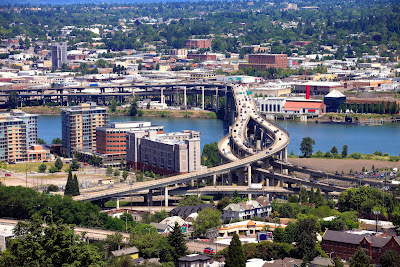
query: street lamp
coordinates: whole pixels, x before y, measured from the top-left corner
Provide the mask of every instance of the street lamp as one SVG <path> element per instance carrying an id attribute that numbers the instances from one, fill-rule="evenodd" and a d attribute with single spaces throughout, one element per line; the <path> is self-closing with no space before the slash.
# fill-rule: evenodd
<path id="1" fill-rule="evenodd" d="M 126 233 L 128 233 L 127 228 L 127 216 L 125 215 L 121 217 L 125 217 L 126 225 Z"/>
<path id="2" fill-rule="evenodd" d="M 378 216 L 380 215 L 380 211 L 378 210 L 374 210 L 373 213 L 376 217 L 376 234 L 378 231 Z"/>

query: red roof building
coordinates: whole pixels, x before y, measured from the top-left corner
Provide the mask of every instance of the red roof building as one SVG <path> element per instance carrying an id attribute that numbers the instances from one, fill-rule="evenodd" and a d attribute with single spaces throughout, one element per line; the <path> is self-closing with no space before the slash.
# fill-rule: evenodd
<path id="1" fill-rule="evenodd" d="M 325 112 L 325 107 L 324 103 L 320 100 L 286 100 L 285 104 L 283 106 L 283 112 L 284 114 L 293 115 L 319 115 Z"/>

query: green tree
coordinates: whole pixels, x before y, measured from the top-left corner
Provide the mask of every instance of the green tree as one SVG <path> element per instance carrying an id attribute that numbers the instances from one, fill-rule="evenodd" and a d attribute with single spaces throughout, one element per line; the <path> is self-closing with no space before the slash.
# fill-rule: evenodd
<path id="1" fill-rule="evenodd" d="M 58 138 L 55 138 L 52 140 L 52 144 L 62 144 L 62 139 Z"/>
<path id="2" fill-rule="evenodd" d="M 119 177 L 120 175 L 120 171 L 117 167 L 114 171 L 113 175 L 116 177 Z"/>
<path id="3" fill-rule="evenodd" d="M 67 181 L 64 192 L 64 195 L 73 196 L 74 194 L 74 183 L 73 179 L 72 172 L 73 171 L 69 170 Z"/>
<path id="4" fill-rule="evenodd" d="M 303 203 L 307 203 L 308 201 L 308 199 L 309 197 L 306 189 L 302 187 L 300 190 L 300 196 L 299 194 L 300 200 L 300 202 Z"/>
<path id="5" fill-rule="evenodd" d="M 186 241 L 185 240 L 181 230 L 181 226 L 177 223 L 176 222 L 173 230 L 168 236 L 168 241 L 169 245 L 173 247 L 172 254 L 173 260 L 176 266 L 178 266 L 178 259 L 186 255 L 187 251 Z"/>
<path id="6" fill-rule="evenodd" d="M 125 170 L 124 170 L 122 174 L 122 176 L 124 180 L 124 182 L 127 178 L 129 174 L 129 172 Z"/>
<path id="7" fill-rule="evenodd" d="M 352 257 L 350 259 L 350 267 L 369 267 L 370 265 L 370 259 L 364 252 L 360 246 Z"/>
<path id="8" fill-rule="evenodd" d="M 217 208 L 219 210 L 222 212 L 223 209 L 231 203 L 231 201 L 229 197 L 226 197 L 222 198 L 222 199 L 218 201 Z"/>
<path id="9" fill-rule="evenodd" d="M 382 267 L 400 267 L 400 257 L 396 251 L 392 250 L 387 250 L 379 259 L 379 263 L 380 263 Z"/>
<path id="10" fill-rule="evenodd" d="M 218 146 L 217 142 L 216 142 L 209 144 L 205 144 L 203 148 L 202 157 L 201 155 L 202 164 L 208 167 L 212 167 L 217 165 L 219 162 L 219 157 Z"/>
<path id="11" fill-rule="evenodd" d="M 190 206 L 195 206 L 199 205 L 204 204 L 204 201 L 203 201 L 196 196 L 192 195 L 185 195 L 185 197 L 180 200 L 179 201 L 179 205 L 177 205 L 181 207 Z"/>
<path id="12" fill-rule="evenodd" d="M 275 229 L 273 233 L 273 241 L 279 243 L 285 243 L 286 241 L 286 234 L 284 229 L 280 227 L 279 227 Z"/>
<path id="13" fill-rule="evenodd" d="M 238 236 L 235 232 L 229 246 L 228 247 L 227 252 L 225 256 L 225 266 L 228 267 L 245 267 L 246 265 L 246 259 L 243 247 L 241 242 Z"/>
<path id="14" fill-rule="evenodd" d="M 311 187 L 309 198 L 309 202 L 311 203 L 315 203 L 316 200 L 315 195 L 314 189 L 315 188 Z"/>
<path id="15" fill-rule="evenodd" d="M 57 169 L 59 171 L 62 169 L 63 165 L 63 163 L 60 157 L 57 157 L 57 158 L 54 165 Z"/>
<path id="16" fill-rule="evenodd" d="M 313 151 L 313 145 L 315 144 L 315 140 L 314 140 L 310 137 L 304 137 L 300 145 L 300 150 L 302 153 L 304 157 L 310 157 L 312 155 Z"/>
<path id="17" fill-rule="evenodd" d="M 105 240 L 104 243 L 106 254 L 107 257 L 111 256 L 111 251 L 117 250 L 120 249 L 120 248 L 123 243 L 123 235 L 120 233 L 115 233 L 111 235 L 107 235 Z"/>
<path id="18" fill-rule="evenodd" d="M 45 144 L 47 143 L 43 140 L 45 139 L 38 138 L 38 144 Z"/>
<path id="19" fill-rule="evenodd" d="M 331 150 L 330 151 L 333 155 L 337 155 L 338 153 L 338 148 L 337 150 L 336 146 L 333 146 Z"/>
<path id="20" fill-rule="evenodd" d="M 73 159 L 70 165 L 70 170 L 75 171 L 76 171 L 80 168 L 80 164 L 78 163 L 77 159 Z"/>
<path id="21" fill-rule="evenodd" d="M 43 226 L 43 221 L 40 216 L 36 215 L 32 217 L 32 221 L 26 222 L 18 222 L 14 231 L 14 237 L 8 241 L 7 251 L 0 258 L 0 266 L 99 266 L 103 266 L 104 262 L 102 260 L 103 256 L 99 253 L 98 248 L 85 241 L 85 235 L 78 236 L 74 234 L 74 229 L 60 222 L 54 223 L 49 218 L 47 221 L 47 226 Z"/>
<path id="22" fill-rule="evenodd" d="M 198 215 L 193 224 L 193 227 L 197 235 L 204 235 L 208 229 L 214 228 L 222 225 L 221 220 L 222 213 L 218 210 L 214 210 L 210 208 L 205 208 L 198 213 Z"/>
<path id="23" fill-rule="evenodd" d="M 136 116 L 138 114 L 137 99 L 135 99 L 131 104 L 129 112 L 130 117 L 131 116 Z"/>
<path id="24" fill-rule="evenodd" d="M 325 200 L 321 193 L 321 191 L 319 187 L 318 187 L 315 193 L 315 201 L 316 207 L 319 207 L 324 205 L 325 204 Z"/>
<path id="25" fill-rule="evenodd" d="M 8 109 L 16 109 L 18 106 L 18 102 L 19 96 L 17 92 L 15 91 L 11 91 L 8 96 L 8 100 L 7 105 Z"/>
<path id="26" fill-rule="evenodd" d="M 113 175 L 113 168 L 110 166 L 109 165 L 106 169 L 106 175 L 109 176 Z"/>
<path id="27" fill-rule="evenodd" d="M 301 219 L 297 221 L 294 235 L 296 244 L 300 254 L 303 258 L 304 261 L 308 262 L 312 260 L 317 254 L 315 247 L 317 239 L 316 232 L 317 231 L 316 226 L 316 221 L 313 219 L 308 218 L 304 219 Z"/>
<path id="28" fill-rule="evenodd" d="M 347 145 L 343 145 L 342 151 L 341 154 L 343 158 L 346 158 L 348 154 L 348 146 Z"/>
<path id="29" fill-rule="evenodd" d="M 80 195 L 79 182 L 76 174 L 74 174 L 73 183 L 74 183 L 73 187 L 74 189 L 73 196 L 75 196 Z"/>
<path id="30" fill-rule="evenodd" d="M 109 109 L 111 112 L 115 112 L 117 107 L 117 103 L 113 97 L 112 101 L 108 104 Z"/>
<path id="31" fill-rule="evenodd" d="M 344 267 L 344 264 L 339 257 L 334 257 L 333 260 L 333 266 L 336 267 Z"/>
<path id="32" fill-rule="evenodd" d="M 38 170 L 40 173 L 44 173 L 46 171 L 47 167 L 43 162 L 40 166 L 39 164 Z"/>
<path id="33" fill-rule="evenodd" d="M 51 173 L 55 173 L 58 172 L 58 168 L 56 166 L 52 165 L 49 169 L 50 174 Z"/>

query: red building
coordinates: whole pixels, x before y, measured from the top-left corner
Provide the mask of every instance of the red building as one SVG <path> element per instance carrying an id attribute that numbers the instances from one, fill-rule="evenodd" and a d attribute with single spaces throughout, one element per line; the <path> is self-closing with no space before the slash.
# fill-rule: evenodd
<path id="1" fill-rule="evenodd" d="M 212 43 L 211 39 L 189 39 L 187 40 L 186 41 L 186 48 L 193 49 L 198 49 L 203 48 L 205 49 L 210 48 L 210 50 L 212 46 L 211 42 Z"/>
<path id="2" fill-rule="evenodd" d="M 212 60 L 216 60 L 217 57 L 216 54 L 189 54 L 187 57 L 187 59 L 194 59 L 198 58 L 200 62 Z"/>
<path id="3" fill-rule="evenodd" d="M 288 59 L 286 54 L 253 54 L 249 55 L 248 63 L 243 63 L 239 65 L 239 69 L 248 68 L 252 68 L 260 70 L 265 70 L 269 68 L 282 68 L 284 69 L 288 67 Z"/>
<path id="4" fill-rule="evenodd" d="M 151 122 L 129 122 L 127 123 L 114 123 L 110 126 L 104 127 L 98 127 L 96 130 L 96 152 L 102 154 L 126 154 L 126 138 L 127 132 L 134 131 L 148 131 L 152 130 L 160 134 L 165 132 L 163 126 L 151 125 Z"/>
<path id="5" fill-rule="evenodd" d="M 331 258 L 338 257 L 348 262 L 360 246 L 367 255 L 371 258 L 371 262 L 375 264 L 379 264 L 379 259 L 387 250 L 393 250 L 400 254 L 400 236 L 389 236 L 385 234 L 372 235 L 367 233 L 353 231 L 345 232 L 327 230 L 323 237 L 321 245 L 326 254 L 331 254 Z"/>

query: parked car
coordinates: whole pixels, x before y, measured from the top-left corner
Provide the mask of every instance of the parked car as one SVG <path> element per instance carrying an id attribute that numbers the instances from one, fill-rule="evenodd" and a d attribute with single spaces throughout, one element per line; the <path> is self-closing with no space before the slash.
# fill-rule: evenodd
<path id="1" fill-rule="evenodd" d="M 5 173 L 5 177 L 6 175 L 8 177 L 12 175 L 9 173 Z"/>
<path id="2" fill-rule="evenodd" d="M 204 251 L 202 251 L 206 254 L 215 254 L 215 250 L 214 252 L 213 248 L 209 247 L 204 248 Z"/>

